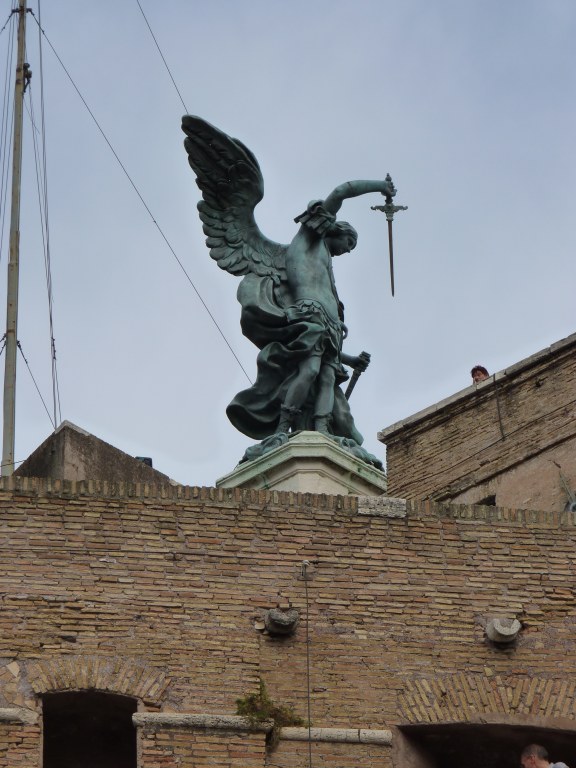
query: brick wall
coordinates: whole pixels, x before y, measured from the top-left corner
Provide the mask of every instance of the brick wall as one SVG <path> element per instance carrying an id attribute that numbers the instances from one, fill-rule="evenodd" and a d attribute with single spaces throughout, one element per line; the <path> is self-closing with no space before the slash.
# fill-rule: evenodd
<path id="1" fill-rule="evenodd" d="M 317 768 L 372 768 L 376 766 L 380 768 L 389 768 L 391 755 L 389 749 L 384 749 L 378 745 L 364 744 L 360 745 L 345 743 L 329 743 L 324 742 L 313 744 L 313 765 Z M 304 768 L 308 766 L 309 756 L 309 748 L 307 743 L 301 742 L 282 741 L 276 751 L 269 755 L 268 764 L 271 768 Z"/>
<path id="2" fill-rule="evenodd" d="M 560 475 L 561 471 L 572 490 L 576 495 L 576 334 L 492 377 L 488 380 L 382 431 L 378 437 L 387 445 L 388 493 L 393 496 L 476 503 L 489 496 L 496 496 L 496 503 L 501 506 L 562 511 L 568 500 Z"/>
<path id="3" fill-rule="evenodd" d="M 249 733 L 241 734 L 224 730 L 215 732 L 193 732 L 179 727 L 166 727 L 161 729 L 143 730 L 141 737 L 140 764 L 146 768 L 198 768 L 198 766 L 211 766 L 211 768 L 226 768 L 231 765 L 246 768 L 262 768 L 265 760 L 265 741 L 263 736 Z"/>
<path id="4" fill-rule="evenodd" d="M 11 723 L 1 722 L 0 727 L 0 766 L 8 768 L 26 768 L 40 766 L 39 757 L 39 749 L 41 732 L 39 727 L 20 723 Z"/>
<path id="5" fill-rule="evenodd" d="M 576 719 L 573 678 L 576 667 L 576 606 L 573 587 L 576 575 L 576 521 L 573 513 L 523 512 L 509 509 L 413 503 L 379 509 L 357 497 L 335 497 L 251 491 L 48 482 L 2 478 L 0 489 L 0 574 L 3 596 L 0 618 L 0 707 L 17 707 L 40 716 L 42 693 L 93 688 L 138 698 L 140 712 L 235 714 L 235 699 L 257 690 L 261 678 L 272 698 L 307 718 L 306 596 L 308 592 L 312 723 L 317 728 L 393 729 L 400 724 L 467 721 L 481 715 L 555 721 Z M 166 766 L 295 766 L 308 745 L 283 739 L 277 752 L 265 756 L 263 737 L 247 728 L 224 740 L 220 734 L 170 728 L 138 728 L 141 767 Z M 390 749 L 383 744 L 317 744 L 319 765 L 390 765 Z M 39 766 L 38 726 L 7 726 L 8 746 L 0 746 L 0 766 L 28 765 Z M 260 631 L 264 611 L 277 605 L 293 606 L 302 613 L 300 625 L 293 637 L 277 639 Z M 499 649 L 485 639 L 484 624 L 493 616 L 518 618 L 524 627 L 515 646 Z M 309 581 L 302 581 L 302 560 L 310 560 Z"/>

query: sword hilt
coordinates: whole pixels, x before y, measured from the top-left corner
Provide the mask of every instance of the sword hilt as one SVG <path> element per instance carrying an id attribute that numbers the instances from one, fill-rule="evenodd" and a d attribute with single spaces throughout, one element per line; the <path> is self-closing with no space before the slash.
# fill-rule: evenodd
<path id="1" fill-rule="evenodd" d="M 369 353 L 362 351 L 358 357 L 367 364 L 361 368 L 354 368 L 354 372 L 350 380 L 347 388 L 345 392 L 345 398 L 348 400 L 353 391 L 360 376 L 370 362 L 371 357 Z"/>
<path id="2" fill-rule="evenodd" d="M 377 210 L 385 213 L 388 225 L 389 254 L 391 287 L 392 296 L 394 296 L 394 274 L 393 251 L 392 224 L 395 215 L 398 211 L 407 210 L 407 206 L 394 205 L 392 200 L 396 193 L 396 189 L 392 181 L 390 174 L 387 174 L 386 179 L 391 191 L 384 194 L 386 200 L 386 204 L 382 206 L 371 206 L 371 210 Z"/>
<path id="3" fill-rule="evenodd" d="M 398 212 L 398 211 L 407 210 L 409 206 L 393 205 L 391 200 L 389 204 L 388 202 L 383 206 L 371 206 L 371 210 L 378 210 L 384 212 L 388 221 L 392 221 L 394 217 L 394 214 Z"/>
<path id="4" fill-rule="evenodd" d="M 397 190 L 394 186 L 392 179 L 389 173 L 386 176 L 385 181 L 388 182 L 392 191 L 384 195 L 387 203 L 383 206 L 371 206 L 371 210 L 378 210 L 384 212 L 388 221 L 392 221 L 396 212 L 403 210 L 407 210 L 407 206 L 393 205 L 393 198 L 396 194 Z"/>

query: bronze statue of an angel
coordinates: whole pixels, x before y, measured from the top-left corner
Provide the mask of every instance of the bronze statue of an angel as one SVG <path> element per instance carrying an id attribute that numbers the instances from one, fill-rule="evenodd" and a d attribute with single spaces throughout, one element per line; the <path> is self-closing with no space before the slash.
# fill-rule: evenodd
<path id="1" fill-rule="evenodd" d="M 346 331 L 342 304 L 337 295 L 331 257 L 351 251 L 356 245 L 358 235 L 350 224 L 335 219 L 344 199 L 375 192 L 390 196 L 396 193 L 391 181 L 349 181 L 338 186 L 323 200 L 313 200 L 295 220 L 300 227 L 289 245 L 283 245 L 270 240 L 262 234 L 254 218 L 254 209 L 263 196 L 263 178 L 256 158 L 246 146 L 198 117 L 185 115 L 181 126 L 186 134 L 185 147 L 202 195 L 198 208 L 210 254 L 220 268 L 243 278 L 238 289 L 243 334 L 260 349 L 257 360 L 257 377 L 253 386 L 237 394 L 227 408 L 227 414 L 234 427 L 249 437 L 276 445 L 271 436 L 287 438 L 288 433 L 300 430 L 314 430 L 328 435 L 366 461 L 381 466 L 380 461 L 360 448 L 363 438 L 355 426 L 348 403 L 340 386 L 349 377 L 344 366 L 364 371 L 367 364 L 365 357 L 347 355 L 341 350 Z"/>

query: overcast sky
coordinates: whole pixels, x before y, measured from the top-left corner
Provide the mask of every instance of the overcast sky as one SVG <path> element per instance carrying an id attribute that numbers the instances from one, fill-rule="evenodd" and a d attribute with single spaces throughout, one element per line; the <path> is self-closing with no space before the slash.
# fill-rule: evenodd
<path id="1" fill-rule="evenodd" d="M 576 4 L 571 0 L 289 0 L 140 0 L 189 111 L 245 142 L 259 160 L 267 191 L 255 214 L 264 234 L 287 243 L 297 231 L 293 219 L 311 199 L 325 197 L 337 184 L 350 179 L 392 177 L 399 191 L 395 203 L 409 205 L 395 220 L 396 297 L 390 295 L 385 216 L 369 209 L 383 200 L 377 194 L 345 202 L 340 215 L 360 231 L 357 250 L 334 261 L 336 279 L 350 331 L 346 352 L 370 351 L 373 363 L 357 385 L 350 404 L 367 449 L 384 458 L 377 431 L 470 385 L 470 367 L 479 362 L 495 373 L 574 332 L 576 159 Z M 233 469 L 251 440 L 237 432 L 226 419 L 225 406 L 248 382 L 49 47 L 44 43 L 43 58 L 54 320 L 62 416 L 132 455 L 152 456 L 156 468 L 185 484 L 206 486 Z M 256 348 L 240 335 L 237 278 L 220 270 L 208 255 L 196 209 L 199 194 L 183 148 L 180 116 L 185 112 L 135 0 L 53 0 L 40 7 L 43 29 L 251 378 L 255 375 Z M 26 119 L 23 187 L 19 340 L 40 389 L 50 404 L 51 389 L 48 317 L 30 124 Z M 18 372 L 16 459 L 24 460 L 53 429 L 21 357 Z M 41 80 L 36 22 L 28 14 L 28 59 L 34 72 L 31 90 L 38 118 Z M 5 62 L 10 27 L 0 35 L 0 62 Z M 3 247 L 0 280 L 5 295 L 7 248 Z M 38 18 L 37 0 L 29 1 Z"/>

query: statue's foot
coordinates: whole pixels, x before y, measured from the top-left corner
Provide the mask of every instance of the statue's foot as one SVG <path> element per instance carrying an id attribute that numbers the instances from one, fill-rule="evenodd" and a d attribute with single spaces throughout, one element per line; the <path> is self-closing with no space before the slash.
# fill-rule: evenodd
<path id="1" fill-rule="evenodd" d="M 301 409 L 289 406 L 282 405 L 280 409 L 280 416 L 278 425 L 276 429 L 276 434 L 287 434 L 296 424 L 302 413 Z"/>
<path id="2" fill-rule="evenodd" d="M 332 418 L 331 415 L 325 415 L 323 416 L 316 416 L 314 420 L 314 430 L 329 437 L 334 437 L 330 431 L 330 426 Z"/>

